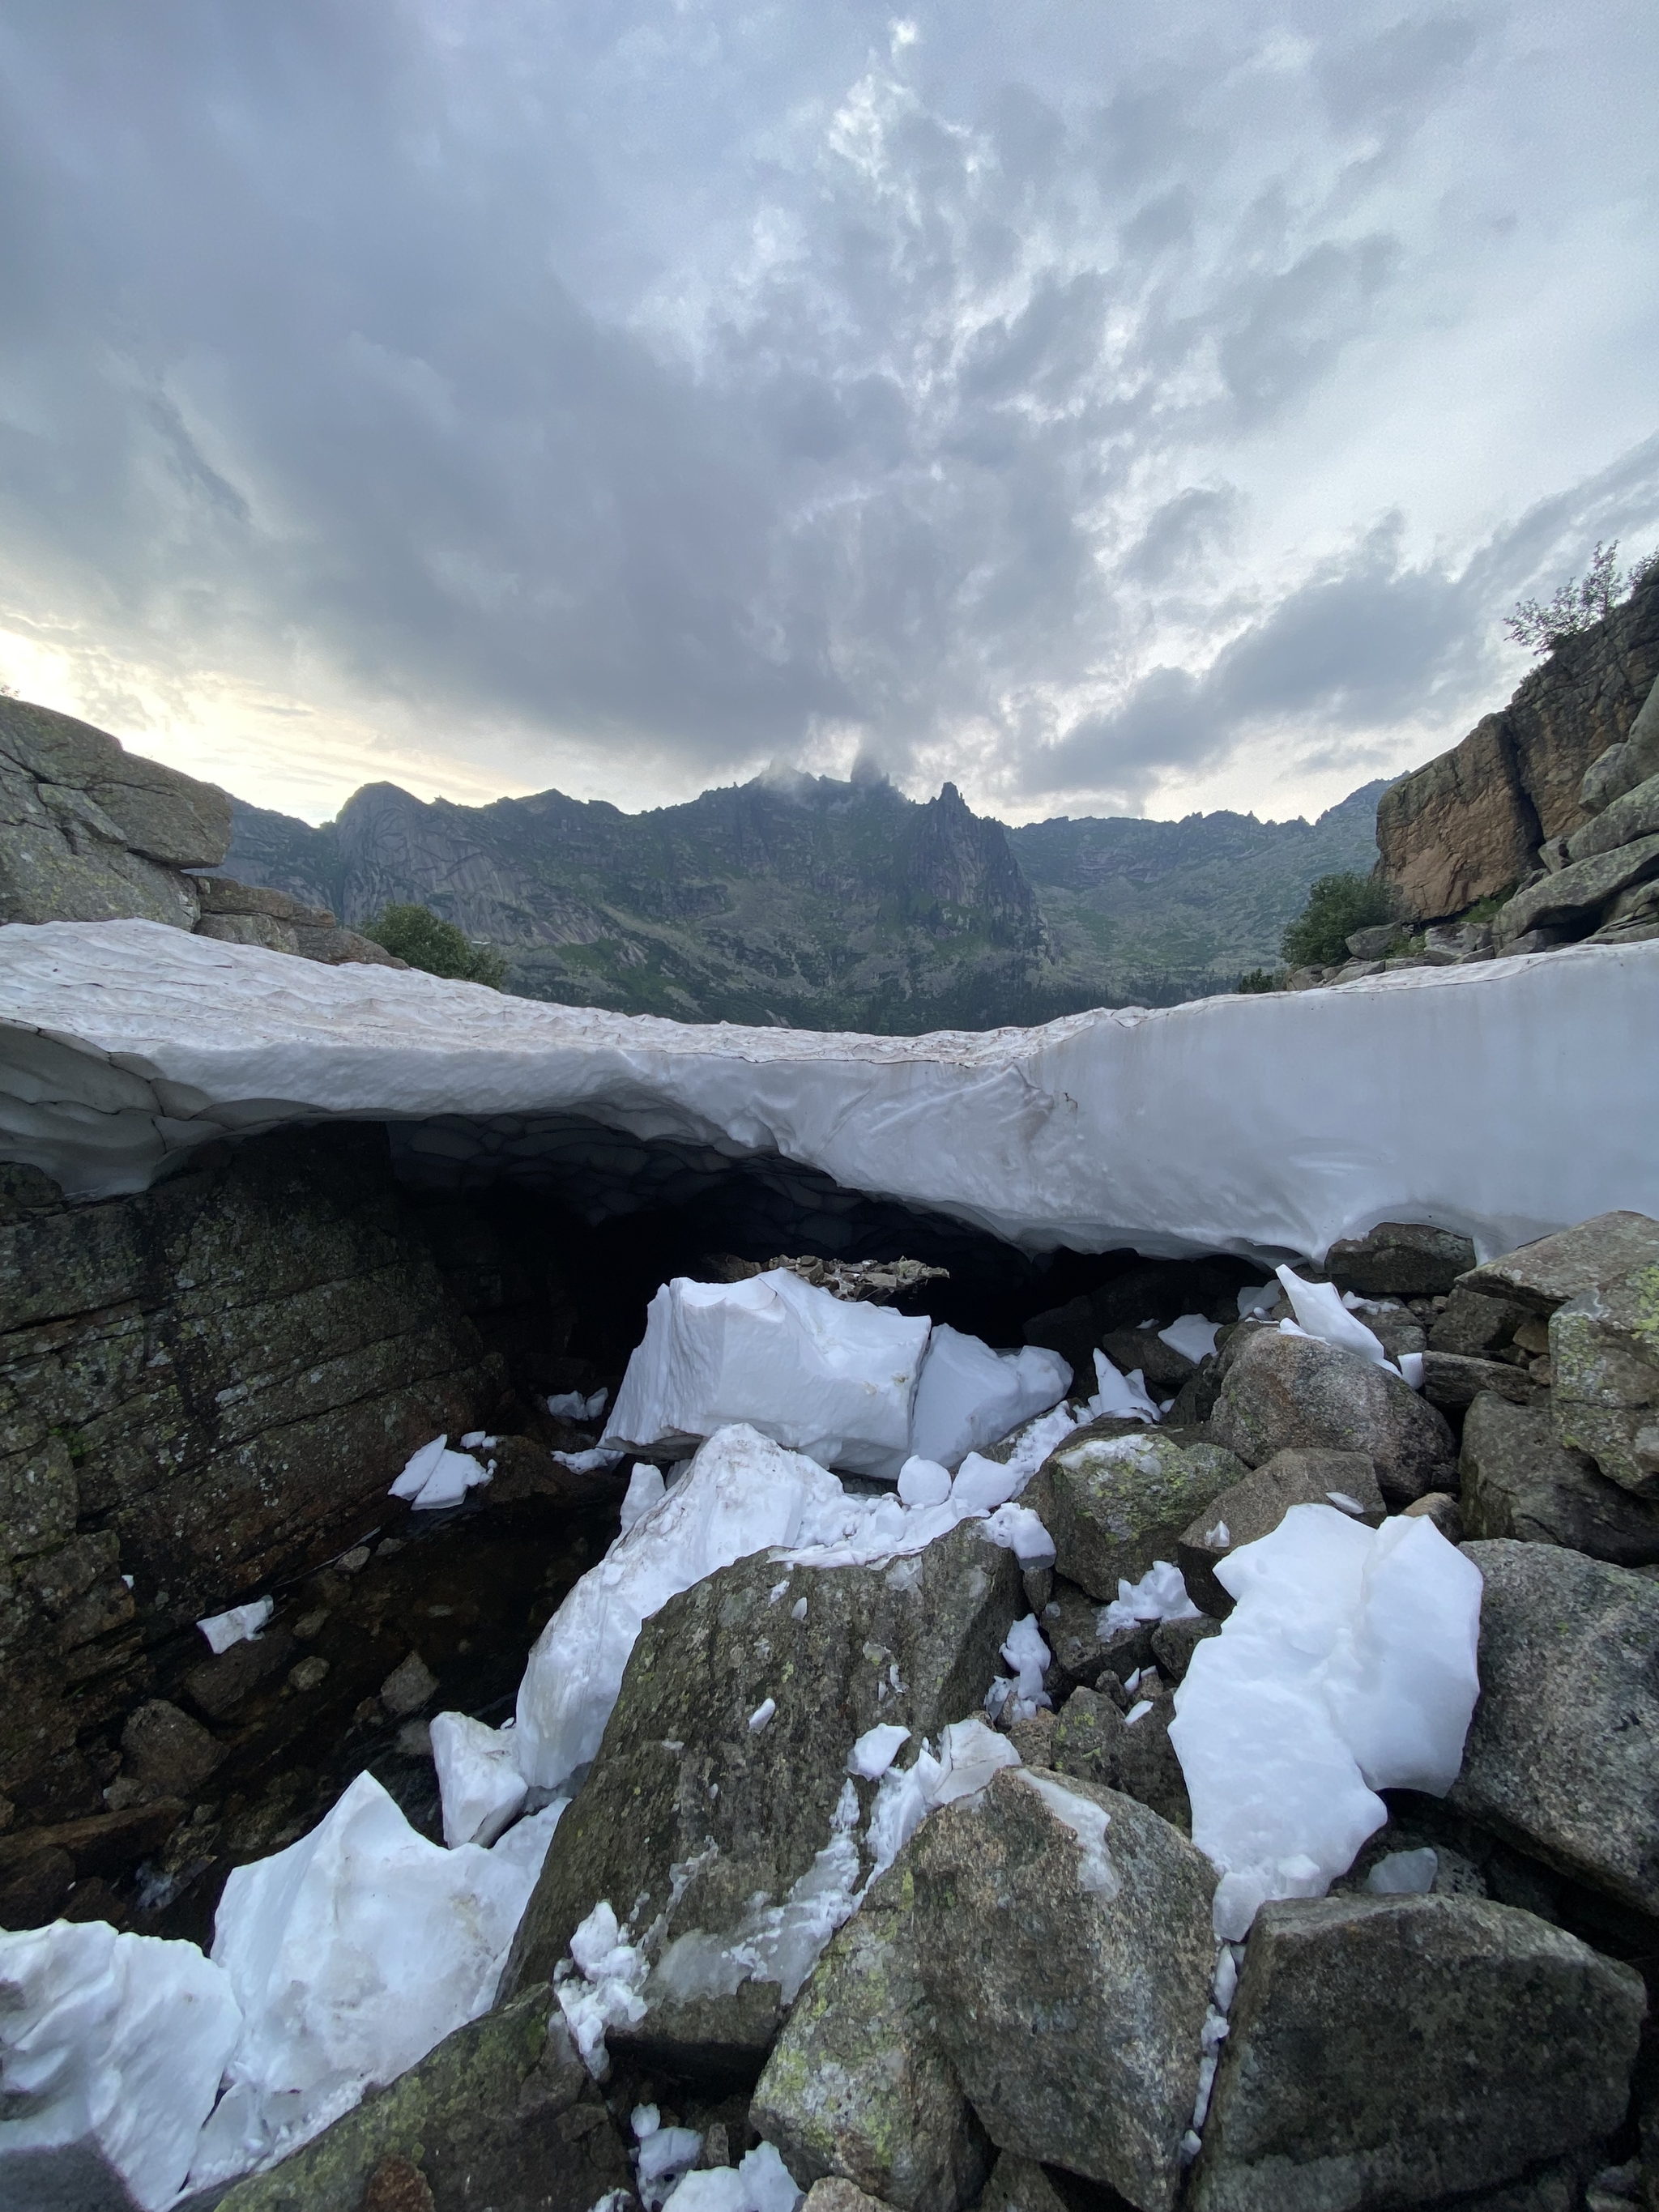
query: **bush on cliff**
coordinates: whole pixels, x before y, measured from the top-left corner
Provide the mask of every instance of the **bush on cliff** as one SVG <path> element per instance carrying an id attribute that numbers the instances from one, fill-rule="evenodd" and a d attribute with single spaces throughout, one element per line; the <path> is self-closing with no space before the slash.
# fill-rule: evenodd
<path id="1" fill-rule="evenodd" d="M 1587 574 L 1561 585 L 1547 603 L 1532 599 L 1518 602 L 1504 624 L 1510 637 L 1538 655 L 1552 652 L 1570 638 L 1593 629 L 1659 568 L 1659 550 L 1650 553 L 1622 575 L 1616 566 L 1617 540 L 1609 544 L 1596 544 Z"/>
<path id="2" fill-rule="evenodd" d="M 456 925 L 441 919 L 420 904 L 390 904 L 366 927 L 363 934 L 413 967 L 442 978 L 471 981 L 500 990 L 506 975 L 506 961 L 489 945 L 475 945 Z"/>
<path id="3" fill-rule="evenodd" d="M 1388 888 L 1372 879 L 1352 872 L 1323 876 L 1313 884 L 1304 912 L 1287 927 L 1282 942 L 1283 956 L 1291 967 L 1325 965 L 1346 959 L 1346 937 L 1358 929 L 1386 922 L 1393 919 Z"/>

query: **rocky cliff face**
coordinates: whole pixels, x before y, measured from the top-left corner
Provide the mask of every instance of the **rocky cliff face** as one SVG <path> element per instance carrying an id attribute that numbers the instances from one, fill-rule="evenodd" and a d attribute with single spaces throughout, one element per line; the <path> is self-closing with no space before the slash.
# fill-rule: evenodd
<path id="1" fill-rule="evenodd" d="M 1624 739 L 1659 672 L 1659 578 L 1658 574 L 1595 628 L 1566 641 L 1524 679 L 1504 710 L 1485 717 L 1458 745 L 1389 787 L 1377 805 L 1376 831 L 1381 876 L 1395 889 L 1404 914 L 1413 921 L 1434 921 L 1458 915 L 1481 900 L 1507 892 L 1537 864 L 1541 844 L 1571 834 L 1589 818 L 1578 796 L 1586 771 L 1609 747 Z"/>

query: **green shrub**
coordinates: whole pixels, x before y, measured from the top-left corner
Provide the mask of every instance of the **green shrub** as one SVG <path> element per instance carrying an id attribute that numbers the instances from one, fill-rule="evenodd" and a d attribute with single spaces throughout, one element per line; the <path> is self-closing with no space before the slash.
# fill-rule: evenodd
<path id="1" fill-rule="evenodd" d="M 1389 921 L 1393 918 L 1388 888 L 1372 878 L 1352 873 L 1339 873 L 1321 878 L 1312 885 L 1304 913 L 1287 927 L 1282 942 L 1283 956 L 1291 967 L 1325 965 L 1347 959 L 1346 936 L 1361 928 Z"/>
<path id="2" fill-rule="evenodd" d="M 365 928 L 363 934 L 413 967 L 442 978 L 473 981 L 500 990 L 504 981 L 507 963 L 491 945 L 475 945 L 459 927 L 418 904 L 391 904 Z"/>
<path id="3" fill-rule="evenodd" d="M 1650 554 L 1623 575 L 1616 567 L 1617 539 L 1610 544 L 1596 544 L 1587 574 L 1560 586 L 1548 602 L 1529 599 L 1517 603 L 1504 623 L 1511 638 L 1540 656 L 1553 651 L 1570 638 L 1587 631 L 1606 618 L 1619 603 L 1650 579 L 1659 567 L 1659 550 Z"/>
<path id="4" fill-rule="evenodd" d="M 1258 994 L 1273 992 L 1279 988 L 1278 976 L 1272 971 L 1258 967 L 1240 975 L 1236 989 L 1242 994 Z"/>

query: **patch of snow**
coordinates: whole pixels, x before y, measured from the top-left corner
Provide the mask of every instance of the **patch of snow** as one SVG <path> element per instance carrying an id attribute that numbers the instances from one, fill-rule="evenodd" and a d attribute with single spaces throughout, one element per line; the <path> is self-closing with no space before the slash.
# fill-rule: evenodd
<path id="1" fill-rule="evenodd" d="M 221 1654 L 240 1641 L 255 1639 L 273 1615 L 274 1601 L 267 1595 L 196 1622 L 215 1655 Z M 131 1578 L 123 1577 L 130 1588 Z"/>
<path id="2" fill-rule="evenodd" d="M 794 2212 L 803 2196 L 775 2146 L 764 2141 L 744 2155 L 736 2168 L 726 2167 L 696 2171 L 687 2174 L 674 2194 L 681 2212 Z"/>
<path id="3" fill-rule="evenodd" d="M 465 1433 L 460 1439 L 461 1448 L 465 1450 L 493 1450 L 498 1447 L 501 1439 L 482 1430 L 476 1430 Z"/>
<path id="4" fill-rule="evenodd" d="M 1380 1339 L 1345 1306 L 1340 1294 L 1329 1283 L 1316 1284 L 1302 1280 L 1288 1266 L 1281 1265 L 1275 1271 L 1291 1304 L 1300 1332 L 1353 1352 L 1371 1364 L 1388 1364 L 1387 1352 Z"/>
<path id="5" fill-rule="evenodd" d="M 1103 1641 L 1134 1626 L 1150 1622 L 1197 1618 L 1200 1609 L 1190 1601 L 1179 1567 L 1160 1559 L 1133 1585 L 1120 1577 L 1118 1596 L 1097 1612 L 1097 1629 Z M 1133 1449 L 1135 1438 L 1119 1440 Z M 1225 1542 L 1225 1523 L 1217 1523 Z"/>
<path id="6" fill-rule="evenodd" d="M 1085 1419 L 1091 1420 L 1110 1416 L 1136 1418 L 1152 1425 L 1161 1419 L 1161 1410 L 1146 1389 L 1142 1370 L 1136 1369 L 1125 1375 L 1119 1370 L 1103 1350 L 1097 1348 L 1093 1355 L 1097 1382 L 1097 1393 L 1085 1407 Z"/>
<path id="7" fill-rule="evenodd" d="M 702 2137 L 696 2130 L 661 2126 L 659 2108 L 653 2104 L 635 2106 L 629 2120 L 636 2142 L 635 2162 L 638 2193 L 647 2212 L 659 2212 L 685 2174 L 693 2167 L 702 2147 Z"/>
<path id="8" fill-rule="evenodd" d="M 460 1503 L 468 1488 L 489 1482 L 492 1476 L 468 1452 L 448 1450 L 447 1435 L 441 1435 L 416 1450 L 390 1487 L 389 1495 L 410 1501 L 416 1510 L 440 1510 Z"/>
<path id="9" fill-rule="evenodd" d="M 609 1400 L 609 1389 L 602 1389 L 588 1396 L 574 1391 L 550 1395 L 544 1401 L 549 1414 L 580 1424 L 592 1423 L 601 1416 Z"/>
<path id="10" fill-rule="evenodd" d="M 952 1485 L 950 1470 L 934 1461 L 913 1454 L 900 1469 L 896 1491 L 901 1502 L 908 1509 L 942 1504 L 951 1495 Z"/>
<path id="11" fill-rule="evenodd" d="M 648 1306 L 645 1338 L 631 1357 L 606 1432 L 605 1443 L 636 1449 L 666 1448 L 705 1438 L 737 1421 L 827 1466 L 894 1480 L 910 1451 L 910 1411 L 932 1324 L 876 1305 L 848 1303 L 779 1268 L 734 1285 L 709 1285 L 679 1277 L 659 1288 Z"/>
<path id="12" fill-rule="evenodd" d="M 999 1506 L 988 1516 L 983 1531 L 988 1540 L 1003 1548 L 1012 1550 L 1023 1566 L 1053 1565 L 1057 1553 L 1053 1538 L 1034 1510 L 1010 1502 Z"/>
<path id="13" fill-rule="evenodd" d="M 1378 1860 L 1369 1871 L 1364 1886 L 1369 1893 L 1382 1895 L 1419 1895 L 1431 1893 L 1438 1870 L 1438 1854 L 1431 1847 L 1393 1852 Z"/>
<path id="14" fill-rule="evenodd" d="M 1424 1386 L 1425 1369 L 1425 1356 L 1421 1352 L 1407 1352 L 1401 1354 L 1395 1364 L 1403 1379 L 1413 1390 L 1421 1391 Z"/>
<path id="15" fill-rule="evenodd" d="M 647 2006 L 641 1992 L 650 1969 L 644 1951 L 625 1941 L 611 1904 L 602 1900 L 586 1917 L 571 1937 L 569 1966 L 562 1961 L 556 1973 L 556 1993 L 562 2013 L 587 2070 L 593 2080 L 603 2082 L 610 2071 L 605 2035 L 611 2027 L 635 2024 L 645 2017 Z"/>
<path id="16" fill-rule="evenodd" d="M 599 1446 L 575 1452 L 556 1450 L 550 1456 L 573 1472 L 582 1474 L 607 1471 L 617 1465 L 625 1455 L 621 1449 L 612 1449 Z"/>
<path id="17" fill-rule="evenodd" d="M 1000 1650 L 1000 1656 L 1014 1670 L 1016 1679 L 1012 1690 L 1015 1720 L 1030 1719 L 1039 1709 L 1050 1707 L 1052 1701 L 1043 1687 L 1043 1676 L 1053 1658 L 1033 1613 L 1017 1619 Z"/>
<path id="18" fill-rule="evenodd" d="M 1206 1532 L 1204 1541 L 1208 1545 L 1224 1549 L 1229 1547 L 1231 1540 L 1229 1527 L 1225 1520 L 1219 1520 L 1211 1529 Z"/>
<path id="19" fill-rule="evenodd" d="M 1215 1571 L 1237 1603 L 1218 1635 L 1200 1644 L 1179 1689 L 1170 1732 L 1193 1802 L 1194 1839 L 1222 1872 L 1214 1906 L 1217 1936 L 1240 1941 L 1267 1898 L 1322 1895 L 1387 1816 L 1377 1790 L 1395 1786 L 1443 1796 L 1455 1777 L 1479 1684 L 1475 1664 L 1481 1585 L 1478 1568 L 1422 1516 L 1396 1516 L 1375 1531 L 1328 1505 L 1294 1506 L 1271 1535 L 1232 1552 Z"/>
<path id="20" fill-rule="evenodd" d="M 833 1475 L 809 1458 L 787 1450 L 745 1425 L 725 1427 L 699 1449 L 686 1475 L 614 1542 L 604 1560 L 584 1574 L 562 1602 L 532 1650 L 518 1695 L 515 1749 L 525 1779 L 538 1788 L 555 1789 L 594 1757 L 641 1626 L 671 1597 L 740 1558 L 769 1548 L 842 1534 L 854 1505 Z"/>
<path id="21" fill-rule="evenodd" d="M 227 2070 L 228 2090 L 203 2131 L 190 2178 L 198 2188 L 287 2154 L 358 2102 L 368 2086 L 394 2080 L 454 2029 L 487 2009 L 557 1814 L 534 1816 L 541 1826 L 515 1850 L 465 1844 L 450 1850 L 419 1837 L 379 1783 L 367 1771 L 352 1783 L 319 1826 L 289 1848 L 232 1872 L 217 1910 L 212 1959 L 226 1973 L 244 2018 L 242 2033 Z"/>
<path id="22" fill-rule="evenodd" d="M 1237 1295 L 1238 1317 L 1242 1320 L 1268 1311 L 1277 1301 L 1279 1291 L 1274 1284 L 1241 1286 Z"/>
<path id="23" fill-rule="evenodd" d="M 1218 1325 L 1212 1322 L 1200 1314 L 1186 1314 L 1158 1333 L 1159 1340 L 1196 1364 L 1214 1352 Z"/>
<path id="24" fill-rule="evenodd" d="M 1125 1727 L 1133 1726 L 1152 1710 L 1152 1701 L 1143 1699 L 1133 1705 L 1125 1717 Z"/>
<path id="25" fill-rule="evenodd" d="M 624 1534 L 664 1498 L 666 1488 L 661 1471 L 649 1462 L 635 1462 L 621 1507 L 620 1518 L 621 1531 Z"/>
<path id="26" fill-rule="evenodd" d="M 1005 1437 L 1022 1423 L 1049 1409 L 1064 1395 L 1073 1380 L 1071 1366 L 1054 1352 L 1036 1346 L 1003 1353 L 942 1323 L 933 1327 L 916 1384 L 909 1433 L 911 1453 L 949 1469 L 958 1468 L 968 1455 Z"/>
<path id="27" fill-rule="evenodd" d="M 750 1732 L 757 1734 L 764 1729 L 775 1716 L 777 1709 L 775 1700 L 769 1696 L 749 1716 L 747 1724 Z"/>
<path id="28" fill-rule="evenodd" d="M 798 1621 L 803 1620 L 806 1618 L 808 1608 L 808 1600 L 804 1596 L 796 1601 L 791 1608 L 791 1618 Z"/>
<path id="29" fill-rule="evenodd" d="M 525 1803 L 529 1788 L 517 1765 L 513 1729 L 499 1730 L 459 1712 L 441 1712 L 432 1719 L 428 1735 L 441 1798 L 444 1841 L 451 1848 L 469 1843 L 489 1846 L 508 1826 Z"/>
<path id="30" fill-rule="evenodd" d="M 909 1768 L 890 1767 L 882 1775 L 866 1834 L 866 1849 L 873 1862 L 871 1883 L 887 1869 L 929 1813 L 939 1807 L 979 1793 L 1001 1768 L 1023 1763 L 1012 1744 L 975 1717 L 946 1726 L 937 1758 L 925 1741 Z"/>
<path id="31" fill-rule="evenodd" d="M 204 2125 L 244 2025 L 229 1977 L 193 1944 L 121 1933 L 100 1920 L 73 1924 L 59 1920 L 46 1927 L 0 1935 L 0 2155 L 90 2141 L 100 2151 L 146 2212 L 163 2212 L 184 2187 Z"/>
<path id="32" fill-rule="evenodd" d="M 1328 1489 L 1325 1495 L 1330 1503 L 1342 1511 L 1354 1516 L 1363 1516 L 1364 1508 L 1360 1503 L 1347 1493 Z"/>
<path id="33" fill-rule="evenodd" d="M 1085 1891 L 1108 1903 L 1120 1893 L 1122 1885 L 1105 1841 L 1110 1816 L 1092 1801 L 1071 1790 L 1049 1775 L 1027 1771 L 1021 1771 L 1021 1781 L 1041 1798 L 1053 1815 L 1073 1833 L 1080 1852 L 1079 1884 Z"/>
<path id="34" fill-rule="evenodd" d="M 856 1741 L 848 1759 L 848 1771 L 873 1783 L 888 1771 L 901 1746 L 911 1737 L 911 1729 L 891 1723 L 878 1723 L 863 1733 Z"/>

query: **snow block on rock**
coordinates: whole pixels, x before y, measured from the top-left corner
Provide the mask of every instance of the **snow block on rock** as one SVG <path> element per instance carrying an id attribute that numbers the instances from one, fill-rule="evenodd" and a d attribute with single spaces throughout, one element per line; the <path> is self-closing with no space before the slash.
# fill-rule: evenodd
<path id="1" fill-rule="evenodd" d="M 926 1317 L 908 1318 L 884 1308 L 842 1301 L 781 1268 L 735 1284 L 711 1285 L 678 1277 L 659 1288 L 648 1306 L 646 1336 L 631 1357 L 603 1442 L 616 1449 L 690 1450 L 720 1427 L 740 1422 L 825 1466 L 895 1480 L 910 1450 L 910 1411 L 932 1326 Z"/>
<path id="2" fill-rule="evenodd" d="M 1192 2197 L 1194 2212 L 1283 2212 L 1288 2207 L 1438 2204 L 1511 2181 L 1558 2156 L 1592 2154 L 1624 2120 L 1645 1999 L 1638 1975 L 1530 1914 L 1481 1900 L 1440 1896 L 1350 1896 L 1266 1907 L 1248 1946 L 1220 2059 Z"/>
<path id="3" fill-rule="evenodd" d="M 1210 1926 L 1213 1869 L 1164 1821 L 1128 1797 L 1036 1768 L 1001 1772 L 981 1796 L 934 1814 L 912 1844 L 917 1955 L 940 2040 L 974 2108 L 998 2147 L 1108 2185 L 1143 2212 L 1169 2212 L 1181 2182 L 1180 2142 L 1192 2116 L 1214 1954 Z"/>
<path id="4" fill-rule="evenodd" d="M 79 1195 L 144 1188 L 176 1152 L 229 1133 L 331 1117 L 431 1123 L 471 1173 L 578 1116 L 646 1139 L 663 1137 L 808 1164 L 842 1184 L 966 1221 L 1031 1249 L 1322 1253 L 1384 1218 L 1466 1231 L 1488 1254 L 1617 1206 L 1659 1212 L 1659 1159 L 1646 1134 L 1659 1082 L 1659 943 L 1578 947 L 1459 967 L 1403 970 L 1324 989 L 1081 1013 L 1037 1029 L 879 1037 L 685 1024 L 514 999 L 412 971 L 308 963 L 143 921 L 15 926 L 0 933 L 0 1062 L 21 1078 L 3 1115 L 7 1147 Z"/>
<path id="5" fill-rule="evenodd" d="M 0 2202 L 7 2199 L 6 2163 L 15 2154 L 80 2145 L 94 2148 L 121 2178 L 145 2212 L 161 2212 L 180 2191 L 243 2023 L 229 1978 L 191 1944 L 121 1933 L 100 1921 L 76 1924 L 60 1921 L 45 1928 L 0 1935 Z"/>
<path id="6" fill-rule="evenodd" d="M 516 1926 L 537 1876 L 550 1821 L 538 1815 L 491 1852 L 470 1844 L 450 1851 L 420 1837 L 377 1780 L 365 1771 L 350 1785 L 320 1825 L 289 1848 L 232 1872 L 218 1908 L 212 1954 L 240 2004 L 246 2025 L 229 2067 L 228 2092 L 203 2136 L 192 2178 L 198 2186 L 234 2176 L 313 2135 L 356 2104 L 370 2084 L 393 2081 L 457 2027 L 488 2008 Z"/>
<path id="7" fill-rule="evenodd" d="M 1050 1408 L 1063 1396 L 1073 1381 L 1071 1366 L 1055 1352 L 1036 1346 L 999 1353 L 979 1340 L 940 1323 L 933 1328 L 921 1370 L 911 1419 L 910 1451 L 954 1471 L 968 1454 L 999 1442 L 1020 1425 Z"/>
<path id="8" fill-rule="evenodd" d="M 1481 1599 L 1481 1573 L 1424 1517 L 1396 1517 L 1375 1532 L 1333 1506 L 1294 1505 L 1272 1534 L 1231 1553 L 1213 1571 L 1237 1602 L 1220 1634 L 1198 1644 L 1176 1696 L 1170 1732 L 1192 1800 L 1194 1840 L 1223 1874 L 1215 1900 L 1217 1936 L 1241 1940 L 1261 1903 L 1273 1898 L 1321 1896 L 1388 1816 L 1377 1790 L 1399 1786 L 1443 1796 L 1457 1774 L 1478 1687 L 1474 1656 Z"/>

